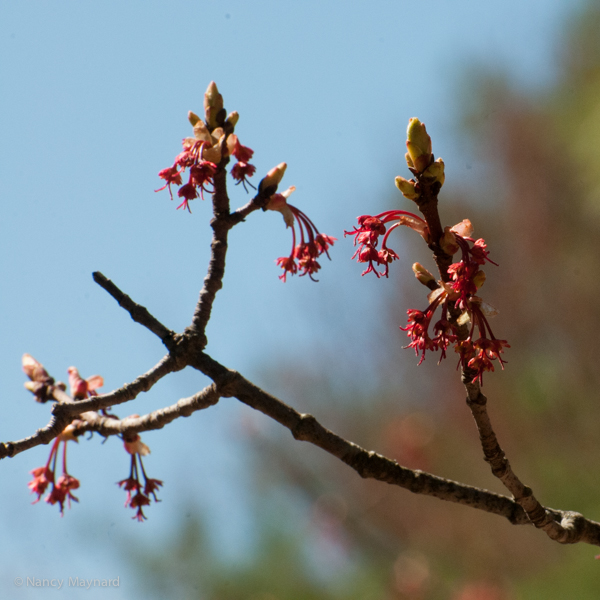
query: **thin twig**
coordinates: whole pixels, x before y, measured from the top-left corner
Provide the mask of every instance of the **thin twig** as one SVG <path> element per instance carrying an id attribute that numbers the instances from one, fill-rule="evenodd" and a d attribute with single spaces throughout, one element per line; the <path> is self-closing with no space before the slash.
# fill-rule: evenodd
<path id="1" fill-rule="evenodd" d="M 152 412 L 142 416 L 119 419 L 103 416 L 95 412 L 88 412 L 81 415 L 82 419 L 74 423 L 72 434 L 77 436 L 88 431 L 96 432 L 106 437 L 114 435 L 125 435 L 160 429 L 177 418 L 191 416 L 194 412 L 208 408 L 216 404 L 221 396 L 215 384 L 213 383 L 191 397 L 185 398 L 170 406 Z"/>
<path id="2" fill-rule="evenodd" d="M 101 272 L 97 271 L 92 274 L 94 281 L 112 296 L 118 303 L 123 308 L 128 312 L 133 320 L 142 325 L 159 337 L 162 341 L 166 343 L 174 336 L 174 332 L 170 330 L 161 323 L 143 306 L 134 302 L 129 296 L 124 293 L 109 279 L 104 276 Z"/>
<path id="3" fill-rule="evenodd" d="M 228 241 L 228 232 L 231 226 L 228 222 L 229 210 L 229 201 L 226 188 L 226 178 L 227 172 L 221 161 L 214 177 L 213 212 L 216 216 L 211 222 L 213 233 L 211 244 L 211 253 L 208 268 L 190 326 L 186 329 L 186 333 L 198 340 L 199 348 L 203 349 L 207 343 L 205 330 L 210 319 L 212 308 L 216 294 L 222 288 L 225 269 L 225 263 Z"/>
<path id="4" fill-rule="evenodd" d="M 142 392 L 146 392 L 164 376 L 179 369 L 177 361 L 171 355 L 166 355 L 157 365 L 133 381 L 110 393 L 74 402 L 65 400 L 63 391 L 56 388 L 59 400 L 52 408 L 52 416 L 48 424 L 32 435 L 17 441 L 0 443 L 0 459 L 14 456 L 35 446 L 47 444 L 59 435 L 72 421 L 76 416 L 89 411 L 98 411 L 132 400 Z"/>
<path id="5" fill-rule="evenodd" d="M 531 488 L 523 484 L 512 468 L 503 450 L 500 446 L 492 426 L 487 409 L 487 399 L 481 392 L 478 382 L 472 383 L 474 373 L 464 372 L 463 379 L 467 393 L 467 402 L 476 423 L 485 460 L 489 463 L 493 474 L 499 479 L 523 509 L 534 526 L 544 531 L 551 539 L 564 543 L 570 543 L 574 533 L 573 528 L 570 523 L 565 526 L 555 520 L 554 516 L 547 511 L 535 497 Z"/>

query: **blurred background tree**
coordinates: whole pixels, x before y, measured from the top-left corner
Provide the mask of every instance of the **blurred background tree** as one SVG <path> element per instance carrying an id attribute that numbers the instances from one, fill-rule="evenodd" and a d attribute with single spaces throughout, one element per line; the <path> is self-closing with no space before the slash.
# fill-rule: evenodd
<path id="1" fill-rule="evenodd" d="M 470 217 L 477 237 L 484 237 L 499 268 L 489 265 L 483 297 L 500 310 L 493 330 L 511 343 L 505 374 L 486 377 L 485 388 L 498 436 L 516 471 L 544 504 L 599 518 L 600 484 L 597 471 L 600 373 L 600 313 L 598 309 L 600 264 L 600 7 L 593 3 L 573 21 L 559 58 L 561 66 L 555 83 L 541 92 L 524 94 L 498 73 L 472 72 L 464 79 L 463 121 L 454 134 L 471 145 L 471 153 L 486 156 L 488 171 L 483 181 L 453 175 L 453 162 L 446 157 L 447 181 L 440 211 L 447 226 Z M 203 531 L 202 516 L 194 507 L 185 512 L 179 531 L 151 550 L 123 542 L 127 555 L 136 565 L 149 597 L 171 596 L 217 600 L 340 599 L 424 599 L 483 600 L 598 598 L 600 568 L 592 547 L 560 547 L 532 528 L 512 526 L 502 519 L 361 479 L 321 451 L 301 444 L 259 415 L 248 415 L 241 432 L 254 456 L 253 490 L 247 491 L 255 517 L 254 550 L 243 560 L 232 561 L 220 555 Z M 387 287 L 383 306 L 378 298 L 364 308 L 365 319 L 372 319 L 372 336 L 356 348 L 321 350 L 265 372 L 262 384 L 301 411 L 313 412 L 325 425 L 360 444 L 397 459 L 398 463 L 503 492 L 483 461 L 476 434 L 453 363 L 436 366 L 431 357 L 417 369 L 414 356 L 400 347 L 408 342 L 397 326 L 405 324 L 405 310 L 426 306 L 425 292 L 417 283 Z M 401 239 L 402 257 L 390 277 L 397 282 L 408 277 L 411 263 L 427 256 L 421 239 L 403 230 Z M 393 192 L 381 206 L 364 206 L 371 213 L 409 203 Z M 357 363 L 370 367 L 370 382 L 357 385 L 353 372 Z M 345 365 L 347 377 L 331 376 L 333 363 Z"/>

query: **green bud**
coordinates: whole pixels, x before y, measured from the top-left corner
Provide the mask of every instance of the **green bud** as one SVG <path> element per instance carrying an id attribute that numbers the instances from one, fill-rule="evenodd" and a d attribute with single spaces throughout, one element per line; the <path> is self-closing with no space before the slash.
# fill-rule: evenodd
<path id="1" fill-rule="evenodd" d="M 415 182 L 412 180 L 408 180 L 399 176 L 395 178 L 395 183 L 396 187 L 400 190 L 404 197 L 410 200 L 416 200 L 420 195 L 419 191 L 415 188 Z"/>
<path id="2" fill-rule="evenodd" d="M 188 119 L 192 126 L 193 127 L 200 121 L 200 117 L 191 111 L 189 111 L 188 114 Z"/>
<path id="3" fill-rule="evenodd" d="M 430 137 L 427 133 L 425 125 L 420 122 L 418 118 L 410 118 L 407 130 L 407 149 L 415 169 L 421 173 L 429 166 L 431 159 L 432 146 Z"/>
<path id="4" fill-rule="evenodd" d="M 267 174 L 261 181 L 259 185 L 259 192 L 269 187 L 278 186 L 282 179 L 284 174 L 287 167 L 287 163 L 281 163 L 270 170 Z"/>
<path id="5" fill-rule="evenodd" d="M 425 170 L 423 174 L 427 179 L 432 181 L 436 181 L 443 185 L 445 180 L 445 174 L 444 172 L 445 166 L 443 161 L 440 157 Z"/>
<path id="6" fill-rule="evenodd" d="M 235 111 L 233 111 L 228 115 L 226 120 L 226 124 L 230 125 L 233 129 L 237 123 L 239 119 L 239 113 Z"/>
<path id="7" fill-rule="evenodd" d="M 439 242 L 442 249 L 447 255 L 452 256 L 457 252 L 460 248 L 456 240 L 456 236 L 450 227 L 444 227 L 444 235 L 441 237 Z"/>
<path id="8" fill-rule="evenodd" d="M 435 280 L 434 276 L 424 267 L 418 262 L 413 264 L 412 269 L 415 275 L 419 282 L 426 286 L 430 283 Z"/>
<path id="9" fill-rule="evenodd" d="M 211 130 L 217 126 L 217 117 L 224 107 L 222 95 L 219 92 L 215 82 L 211 81 L 204 96 L 205 119 L 208 125 Z"/>
<path id="10" fill-rule="evenodd" d="M 479 270 L 474 275 L 472 280 L 478 290 L 483 285 L 486 279 L 485 271 Z"/>

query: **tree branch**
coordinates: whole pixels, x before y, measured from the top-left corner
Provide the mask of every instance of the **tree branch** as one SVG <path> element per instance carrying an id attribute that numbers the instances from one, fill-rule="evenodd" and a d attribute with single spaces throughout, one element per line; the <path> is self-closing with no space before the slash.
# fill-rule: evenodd
<path id="1" fill-rule="evenodd" d="M 95 412 L 88 412 L 81 415 L 81 420 L 74 422 L 73 435 L 77 436 L 89 431 L 96 432 L 106 437 L 114 435 L 125 435 L 160 429 L 177 418 L 190 416 L 196 411 L 205 409 L 216 404 L 222 395 L 218 392 L 217 386 L 213 383 L 191 397 L 182 399 L 170 406 L 152 412 L 142 416 L 119 419 L 103 416 Z"/>
<path id="2" fill-rule="evenodd" d="M 85 400 L 73 401 L 61 390 L 55 387 L 55 399 L 59 400 L 52 408 L 52 416 L 48 424 L 43 428 L 37 430 L 35 434 L 14 442 L 0 443 L 0 459 L 14 456 L 35 446 L 47 444 L 60 434 L 76 416 L 89 411 L 97 411 L 126 402 L 135 398 L 139 393 L 147 391 L 164 376 L 179 369 L 177 362 L 171 355 L 166 355 L 157 365 L 133 381 L 110 393 L 89 398 Z"/>
<path id="3" fill-rule="evenodd" d="M 111 280 L 106 278 L 101 272 L 97 271 L 91 274 L 95 282 L 112 296 L 118 303 L 123 308 L 128 312 L 133 320 L 142 325 L 156 335 L 166 344 L 173 338 L 174 332 L 170 330 L 161 323 L 143 306 L 134 302 L 131 298 L 120 290 Z"/>
<path id="4" fill-rule="evenodd" d="M 533 525 L 542 530 L 552 539 L 561 543 L 572 543 L 581 540 L 582 531 L 585 530 L 589 543 L 596 543 L 598 533 L 580 525 L 579 518 L 566 517 L 567 513 L 562 513 L 559 523 L 555 512 L 544 508 L 535 497 L 530 487 L 524 485 L 514 472 L 504 452 L 499 444 L 487 411 L 487 399 L 481 392 L 476 371 L 466 368 L 462 372 L 462 380 L 467 392 L 467 402 L 476 423 L 485 459 L 490 465 L 493 475 L 497 477 L 512 495 Z M 442 280 L 446 282 L 450 280 L 448 268 L 453 259 L 443 249 L 440 242 L 444 233 L 438 211 L 438 195 L 441 186 L 436 183 L 432 185 L 428 184 L 426 179 L 417 174 L 421 192 L 416 202 L 426 221 L 431 235 L 432 241 L 430 245 Z M 464 341 L 470 334 L 465 325 L 459 327 L 457 321 L 461 311 L 455 305 L 449 310 L 451 320 L 456 327 L 457 338 Z"/>
<path id="5" fill-rule="evenodd" d="M 367 450 L 341 437 L 324 427 L 311 414 L 302 414 L 254 385 L 237 372 L 228 369 L 206 354 L 200 354 L 194 366 L 213 379 L 222 391 L 223 396 L 232 395 L 252 408 L 265 414 L 290 430 L 295 439 L 308 442 L 317 446 L 341 460 L 353 469 L 363 478 L 371 478 L 404 488 L 414 493 L 432 496 L 443 500 L 460 504 L 505 517 L 513 524 L 532 524 L 531 520 L 521 504 L 510 498 L 489 491 L 446 479 L 424 472 L 403 467 L 394 461 L 372 451 Z M 561 543 L 583 542 L 600 546 L 600 523 L 589 520 L 577 513 L 544 508 L 545 513 L 565 534 L 551 538 Z"/>

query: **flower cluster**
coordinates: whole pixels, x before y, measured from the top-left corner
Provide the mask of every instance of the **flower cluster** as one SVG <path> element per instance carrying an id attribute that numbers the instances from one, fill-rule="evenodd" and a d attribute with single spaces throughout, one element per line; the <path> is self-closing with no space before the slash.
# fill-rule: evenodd
<path id="1" fill-rule="evenodd" d="M 235 157 L 238 162 L 232 167 L 231 172 L 232 177 L 237 181 L 236 185 L 242 184 L 247 192 L 246 184 L 254 187 L 246 178 L 253 176 L 256 170 L 254 165 L 248 164 L 253 155 L 253 150 L 246 146 L 240 145 L 237 135 L 232 134 L 227 137 L 227 147 L 230 155 Z"/>
<path id="2" fill-rule="evenodd" d="M 444 229 L 440 239 L 434 239 L 427 221 L 417 215 L 401 210 L 390 210 L 374 216 L 364 215 L 358 218 L 358 226 L 344 235 L 354 235 L 354 245 L 358 247 L 352 258 L 369 265 L 362 275 L 372 272 L 378 277 L 388 277 L 390 263 L 399 258 L 398 254 L 386 244 L 391 231 L 402 224 L 418 232 L 430 247 L 436 247 L 450 258 L 460 251 L 462 259 L 448 266 L 439 282 L 421 264 L 415 263 L 413 269 L 418 280 L 432 290 L 428 296 L 429 304 L 425 310 L 408 309 L 408 325 L 402 328 L 412 340 L 407 347 L 414 349 L 420 364 L 424 359 L 427 351 L 440 351 L 442 361 L 451 343 L 459 356 L 459 366 L 475 374 L 472 380 L 481 383 L 484 371 L 494 371 L 494 359 L 504 368 L 504 361 L 500 355 L 508 343 L 495 337 L 487 319 L 497 312 L 476 295 L 485 280 L 485 272 L 479 268 L 487 262 L 497 264 L 489 259 L 485 240 L 472 238 L 473 228 L 468 220 Z M 425 216 L 432 205 L 445 181 L 444 160 L 434 158 L 431 141 L 424 124 L 414 117 L 408 122 L 406 164 L 415 178 L 410 180 L 396 176 L 395 184 L 405 197 L 416 202 Z M 431 327 L 434 315 L 441 306 L 441 315 Z M 468 335 L 458 330 L 469 323 Z M 439 224 L 434 221 L 432 227 L 442 233 Z M 379 236 L 383 236 L 379 247 Z"/>
<path id="3" fill-rule="evenodd" d="M 71 425 L 69 425 L 53 442 L 48 460 L 45 466 L 37 468 L 31 471 L 33 478 L 28 485 L 32 493 L 38 494 L 38 498 L 33 502 L 37 504 L 48 487 L 51 486 L 51 490 L 44 500 L 51 505 L 59 504 L 61 515 L 64 516 L 64 505 L 67 500 L 70 509 L 71 504 L 71 500 L 78 502 L 78 498 L 72 494 L 72 490 L 78 489 L 80 485 L 79 480 L 69 474 L 67 470 L 67 441 L 77 441 L 70 431 Z M 62 474 L 57 480 L 55 477 L 59 448 L 63 442 Z"/>
<path id="4" fill-rule="evenodd" d="M 357 258 L 357 262 L 366 263 L 370 266 L 361 274 L 364 275 L 372 271 L 378 277 L 383 276 L 388 277 L 389 264 L 398 258 L 397 253 L 386 245 L 390 233 L 397 227 L 401 225 L 407 226 L 416 231 L 429 243 L 430 237 L 426 222 L 415 214 L 401 210 L 389 210 L 374 216 L 365 215 L 358 217 L 358 226 L 351 231 L 344 231 L 344 235 L 354 235 L 354 245 L 359 247 L 351 258 Z M 384 265 L 384 270 L 380 273 L 375 265 Z M 383 236 L 381 249 L 377 249 L 380 236 Z"/>
<path id="5" fill-rule="evenodd" d="M 321 268 L 317 258 L 324 253 L 329 258 L 328 249 L 334 244 L 336 238 L 320 233 L 309 217 L 297 208 L 287 203 L 289 197 L 296 187 L 292 186 L 281 193 L 276 193 L 271 196 L 265 206 L 265 210 L 275 210 L 282 214 L 287 227 L 292 228 L 292 248 L 289 256 L 278 258 L 276 262 L 284 270 L 280 277 L 285 283 L 288 273 L 293 275 L 299 272 L 300 276 L 307 275 L 314 281 L 313 275 Z"/>
<path id="6" fill-rule="evenodd" d="M 460 250 L 461 260 L 448 266 L 449 281 L 438 281 L 439 286 L 428 295 L 429 305 L 425 311 L 408 310 L 408 325 L 403 329 L 411 339 L 410 347 L 414 348 L 417 356 L 421 353 L 420 363 L 424 359 L 426 350 L 441 350 L 441 359 L 445 357 L 445 352 L 450 344 L 455 344 L 454 349 L 459 355 L 459 366 L 474 371 L 473 381 L 478 380 L 481 384 L 484 371 L 494 371 L 493 361 L 497 359 L 503 369 L 504 361 L 500 355 L 505 347 L 510 347 L 506 340 L 497 339 L 493 333 L 487 317 L 494 316 L 498 312 L 475 294 L 485 281 L 485 273 L 480 268 L 486 261 L 495 264 L 489 258 L 486 244 L 482 238 L 475 240 L 471 237 L 473 229 L 469 221 L 465 220 L 452 228 L 446 228 L 441 245 L 447 253 L 451 255 Z M 457 321 L 458 325 L 470 323 L 469 335 L 464 339 L 458 339 L 456 326 L 450 323 L 448 319 L 449 306 L 459 310 L 461 314 Z M 426 284 L 434 279 L 418 262 L 413 268 L 418 279 Z M 429 327 L 433 316 L 440 305 L 442 309 L 441 318 L 433 325 L 434 337 L 429 337 Z"/>
<path id="7" fill-rule="evenodd" d="M 214 193 L 214 178 L 219 164 L 224 157 L 231 156 L 238 160 L 231 170 L 232 177 L 247 190 L 246 183 L 254 188 L 247 178 L 254 175 L 256 168 L 249 163 L 254 151 L 241 144 L 233 131 L 239 117 L 235 111 L 224 119 L 223 99 L 215 83 L 211 82 L 205 94 L 204 104 L 206 121 L 190 111 L 187 116 L 193 128 L 194 136 L 183 139 L 183 151 L 176 157 L 173 165 L 160 171 L 158 176 L 166 182 L 157 192 L 168 188 L 173 200 L 171 185 L 181 186 L 176 193 L 183 200 L 177 208 L 183 208 L 191 212 L 189 202 L 199 197 L 204 198 L 204 192 Z M 183 184 L 182 176 L 186 169 L 190 169 L 187 183 Z"/>
<path id="8" fill-rule="evenodd" d="M 167 183 L 157 191 L 168 189 L 173 199 L 171 185 L 181 186 L 176 193 L 183 200 L 177 208 L 186 208 L 191 212 L 189 202 L 199 196 L 204 200 L 204 192 L 215 193 L 214 178 L 223 158 L 232 157 L 237 160 L 230 172 L 237 185 L 241 184 L 248 193 L 247 185 L 256 189 L 248 179 L 255 174 L 257 168 L 249 162 L 254 154 L 252 149 L 241 144 L 234 130 L 239 118 L 238 112 L 232 112 L 225 118 L 223 99 L 214 82 L 210 83 L 204 97 L 205 121 L 191 112 L 187 114 L 194 131 L 194 137 L 183 139 L 183 152 L 177 156 L 173 165 L 159 172 L 159 177 Z M 321 268 L 317 258 L 325 253 L 329 257 L 328 250 L 337 239 L 320 233 L 307 215 L 295 207 L 287 204 L 287 199 L 295 188 L 291 187 L 283 193 L 277 193 L 277 189 L 287 165 L 282 163 L 270 171 L 260 182 L 258 192 L 264 202 L 262 210 L 275 210 L 281 212 L 287 227 L 292 228 L 293 236 L 292 250 L 289 256 L 277 258 L 276 263 L 282 267 L 284 273 L 279 277 L 285 282 L 288 274 L 308 275 L 314 281 L 313 275 Z M 189 181 L 183 185 L 182 174 L 189 168 Z"/>
<path id="9" fill-rule="evenodd" d="M 37 494 L 38 498 L 34 503 L 39 502 L 49 485 L 52 489 L 44 500 L 50 504 L 59 504 L 61 515 L 64 515 L 64 505 L 67 500 L 70 509 L 71 500 L 78 501 L 71 491 L 80 487 L 80 481 L 67 472 L 67 441 L 78 441 L 73 434 L 73 422 L 54 440 L 46 465 L 32 470 L 33 479 L 28 485 L 32 492 Z M 42 365 L 30 355 L 26 354 L 23 357 L 23 369 L 32 381 L 24 385 L 38 397 L 46 397 L 49 390 L 54 383 L 54 379 L 50 377 Z M 92 376 L 86 380 L 82 379 L 76 367 L 69 367 L 68 372 L 71 395 L 73 399 L 80 400 L 97 394 L 94 390 L 104 385 L 103 378 L 98 375 Z M 63 443 L 62 474 L 57 480 L 55 476 L 58 454 L 61 443 Z M 67 388 L 61 383 L 55 385 L 62 390 Z"/>
<path id="10" fill-rule="evenodd" d="M 171 185 L 181 185 L 177 193 L 182 200 L 181 204 L 176 209 L 183 208 L 191 212 L 189 202 L 199 196 L 203 199 L 204 191 L 212 192 L 206 185 L 212 185 L 217 166 L 216 164 L 203 158 L 207 144 L 204 140 L 199 140 L 187 137 L 183 142 L 184 151 L 177 156 L 173 165 L 159 172 L 159 177 L 165 180 L 167 184 L 155 191 L 160 191 L 168 187 L 173 200 Z M 189 167 L 189 175 L 188 182 L 182 185 L 182 175 Z"/>
<path id="11" fill-rule="evenodd" d="M 134 437 L 129 438 L 124 441 L 125 450 L 131 455 L 131 464 L 129 477 L 116 483 L 127 492 L 127 496 L 125 506 L 136 510 L 136 514 L 133 518 L 142 523 L 146 518 L 143 512 L 143 507 L 151 504 L 151 495 L 155 502 L 159 502 L 156 493 L 163 484 L 160 480 L 149 478 L 147 476 L 142 461 L 142 456 L 150 453 L 149 447 L 141 441 L 140 436 L 136 434 Z M 140 471 L 144 480 L 143 486 L 140 480 Z"/>

